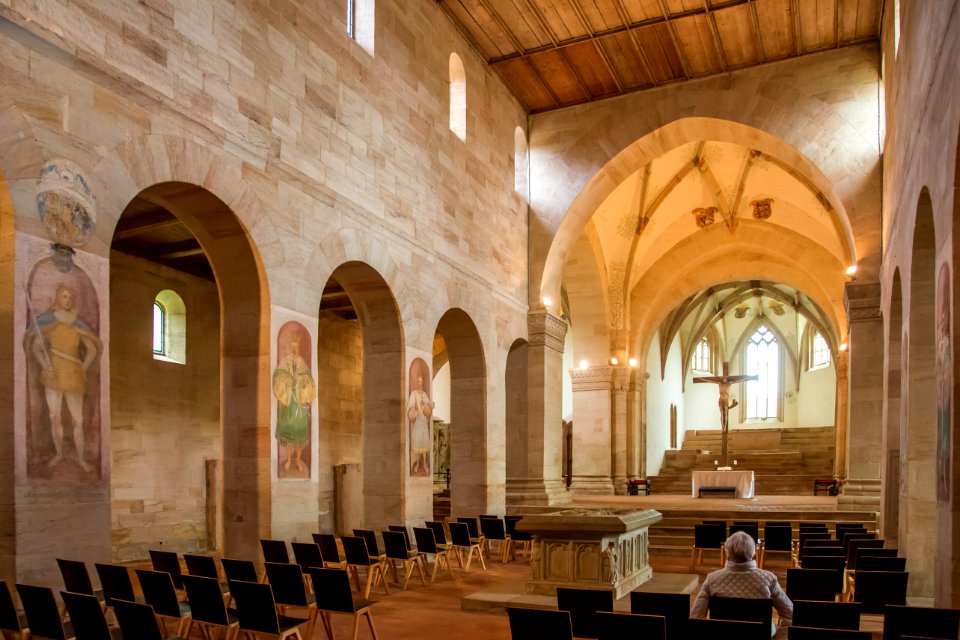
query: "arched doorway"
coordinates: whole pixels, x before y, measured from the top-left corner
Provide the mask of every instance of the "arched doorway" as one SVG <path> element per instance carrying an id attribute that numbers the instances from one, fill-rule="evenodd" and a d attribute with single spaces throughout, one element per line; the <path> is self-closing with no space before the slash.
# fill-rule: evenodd
<path id="1" fill-rule="evenodd" d="M 486 406 L 486 365 L 481 340 L 475 324 L 466 312 L 457 307 L 444 313 L 437 325 L 436 333 L 445 345 L 450 369 L 450 491 L 451 511 L 454 516 L 466 516 L 488 513 L 497 508 L 491 501 L 487 464 L 488 452 Z"/>
<path id="2" fill-rule="evenodd" d="M 527 457 L 528 444 L 527 401 L 526 389 L 527 381 L 527 340 L 518 339 L 513 342 L 508 353 L 505 372 L 505 381 L 506 403 L 505 410 L 506 452 L 506 480 L 508 487 L 529 477 L 529 467 Z"/>
<path id="3" fill-rule="evenodd" d="M 142 190 L 126 207 L 114 231 L 111 258 L 111 382 L 112 474 L 115 559 L 145 558 L 147 550 L 158 543 L 179 551 L 222 549 L 225 554 L 242 555 L 255 553 L 258 539 L 270 531 L 269 440 L 260 437 L 269 410 L 264 322 L 267 297 L 259 259 L 246 230 L 224 201 L 202 187 L 182 182 L 164 182 Z M 157 308 L 173 300 L 160 292 L 173 291 L 182 302 L 182 309 L 166 308 L 166 326 L 155 327 Z M 183 363 L 157 344 L 184 340 Z"/>
<path id="4" fill-rule="evenodd" d="M 886 383 L 885 424 L 882 436 L 884 456 L 882 476 L 880 527 L 882 537 L 890 542 L 895 546 L 899 538 L 899 518 L 901 473 L 901 377 L 902 355 L 901 348 L 902 326 L 902 288 L 900 270 L 897 269 L 894 274 L 888 318 Z"/>
<path id="5" fill-rule="evenodd" d="M 909 344 L 906 375 L 908 383 L 905 440 L 901 439 L 901 457 L 905 456 L 906 468 L 901 470 L 904 475 L 905 503 L 901 499 L 900 514 L 900 542 L 907 558 L 907 570 L 911 572 L 910 595 L 932 598 L 935 556 L 936 522 L 936 484 L 935 465 L 937 389 L 936 380 L 935 308 L 936 242 L 932 204 L 928 190 L 924 187 L 919 198 L 914 225 L 910 274 L 909 321 Z"/>
<path id="6" fill-rule="evenodd" d="M 318 392 L 320 512 L 336 512 L 334 525 L 338 531 L 349 533 L 354 526 L 377 529 L 404 521 L 405 477 L 402 429 L 404 397 L 404 343 L 399 311 L 389 285 L 375 269 L 363 262 L 342 263 L 329 277 L 322 295 L 318 336 Z M 340 503 L 335 502 L 334 467 L 343 469 L 341 478 Z M 339 465 L 361 465 L 351 480 L 351 471 Z"/>

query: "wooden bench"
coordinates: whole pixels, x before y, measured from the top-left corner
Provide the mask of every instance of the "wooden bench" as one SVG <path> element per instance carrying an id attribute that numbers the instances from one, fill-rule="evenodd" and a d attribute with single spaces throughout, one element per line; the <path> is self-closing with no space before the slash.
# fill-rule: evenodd
<path id="1" fill-rule="evenodd" d="M 706 497 L 713 498 L 736 498 L 736 487 L 730 486 L 708 486 L 698 488 L 698 498 L 702 498 Z"/>

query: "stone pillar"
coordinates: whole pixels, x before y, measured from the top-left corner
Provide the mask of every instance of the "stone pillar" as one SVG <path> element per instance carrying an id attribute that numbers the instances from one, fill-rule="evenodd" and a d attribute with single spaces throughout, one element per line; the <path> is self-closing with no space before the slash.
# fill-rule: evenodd
<path id="1" fill-rule="evenodd" d="M 611 399 L 613 366 L 603 365 L 584 369 L 576 368 L 569 370 L 572 379 L 574 412 L 573 435 L 573 474 L 571 489 L 576 494 L 613 494 L 613 486 L 611 475 L 612 450 Z"/>
<path id="2" fill-rule="evenodd" d="M 511 478 L 507 487 L 507 504 L 561 504 L 569 500 L 562 478 L 562 355 L 567 326 L 565 321 L 543 309 L 530 311 L 528 318 L 528 351 L 527 358 L 528 386 L 527 437 L 525 442 L 526 478 Z"/>
<path id="3" fill-rule="evenodd" d="M 883 325 L 880 313 L 880 283 L 850 283 L 846 284 L 844 300 L 849 324 L 848 341 L 849 353 L 846 450 L 846 479 L 837 505 L 843 509 L 880 511 L 880 468 L 882 461 L 882 443 L 883 369 L 882 365 L 884 344 Z M 841 374 L 838 366 L 838 381 Z M 838 397 L 838 408 L 842 400 Z"/>
<path id="4" fill-rule="evenodd" d="M 611 456 L 612 468 L 611 472 L 615 494 L 620 495 L 626 494 L 629 471 L 629 463 L 628 444 L 631 439 L 632 420 L 635 415 L 635 396 L 632 392 L 633 386 L 633 369 L 625 366 L 614 367 L 612 382 L 612 426 L 611 443 L 612 449 Z"/>

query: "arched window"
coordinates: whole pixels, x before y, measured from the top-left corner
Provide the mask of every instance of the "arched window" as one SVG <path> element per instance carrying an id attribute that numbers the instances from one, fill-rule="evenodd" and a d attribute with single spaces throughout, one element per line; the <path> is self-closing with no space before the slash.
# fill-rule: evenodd
<path id="1" fill-rule="evenodd" d="M 186 319 L 185 306 L 181 297 L 175 292 L 171 290 L 164 290 L 157 294 L 153 304 L 153 355 L 154 359 L 182 364 L 186 364 Z"/>
<path id="2" fill-rule="evenodd" d="M 821 333 L 816 331 L 811 342 L 810 362 L 812 367 L 819 367 L 829 365 L 831 361 L 831 354 L 829 346 Z"/>
<path id="3" fill-rule="evenodd" d="M 519 125 L 515 130 L 515 191 L 522 196 L 526 202 L 528 199 L 529 167 L 529 161 L 528 146 L 525 132 Z"/>
<path id="4" fill-rule="evenodd" d="M 461 140 L 466 141 L 466 79 L 464 66 L 460 57 L 455 53 L 451 53 L 449 61 L 450 103 L 450 128 Z"/>
<path id="5" fill-rule="evenodd" d="M 703 372 L 712 372 L 712 357 L 711 359 L 712 346 L 708 336 L 703 336 L 699 342 L 693 354 L 691 366 L 693 370 Z"/>
<path id="6" fill-rule="evenodd" d="M 372 55 L 374 51 L 374 19 L 375 13 L 374 0 L 346 0 L 346 34 L 353 39 L 363 48 Z"/>
<path id="7" fill-rule="evenodd" d="M 893 31 L 894 29 L 894 58 L 896 58 L 898 54 L 901 31 L 901 13 L 900 0 L 894 0 Z"/>
<path id="8" fill-rule="evenodd" d="M 764 325 L 759 325 L 746 345 L 745 353 L 746 371 L 747 375 L 757 375 L 758 379 L 754 381 L 746 381 L 746 419 L 758 419 L 779 418 L 780 384 L 780 346 L 773 332 Z"/>

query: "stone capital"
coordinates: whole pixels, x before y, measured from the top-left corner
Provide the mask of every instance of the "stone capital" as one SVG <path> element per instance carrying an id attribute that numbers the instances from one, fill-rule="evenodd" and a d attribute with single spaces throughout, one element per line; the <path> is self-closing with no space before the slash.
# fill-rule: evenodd
<path id="1" fill-rule="evenodd" d="M 601 365 L 599 366 L 593 366 L 586 369 L 576 368 L 571 368 L 570 373 L 573 392 L 583 391 L 606 390 L 610 390 L 612 386 L 614 367 L 607 365 Z"/>
<path id="2" fill-rule="evenodd" d="M 619 366 L 614 368 L 613 373 L 613 390 L 621 392 L 630 390 L 633 377 L 633 369 L 625 366 Z"/>
<path id="3" fill-rule="evenodd" d="M 880 304 L 881 300 L 881 290 L 880 283 L 863 283 L 849 282 L 845 284 L 844 297 L 844 304 L 849 324 L 866 321 L 879 320 L 881 316 Z"/>
<path id="4" fill-rule="evenodd" d="M 567 331 L 567 322 L 562 318 L 551 314 L 545 309 L 529 311 L 528 316 L 528 329 L 529 345 L 534 346 L 545 346 L 558 352 L 563 353 L 565 335 Z"/>

